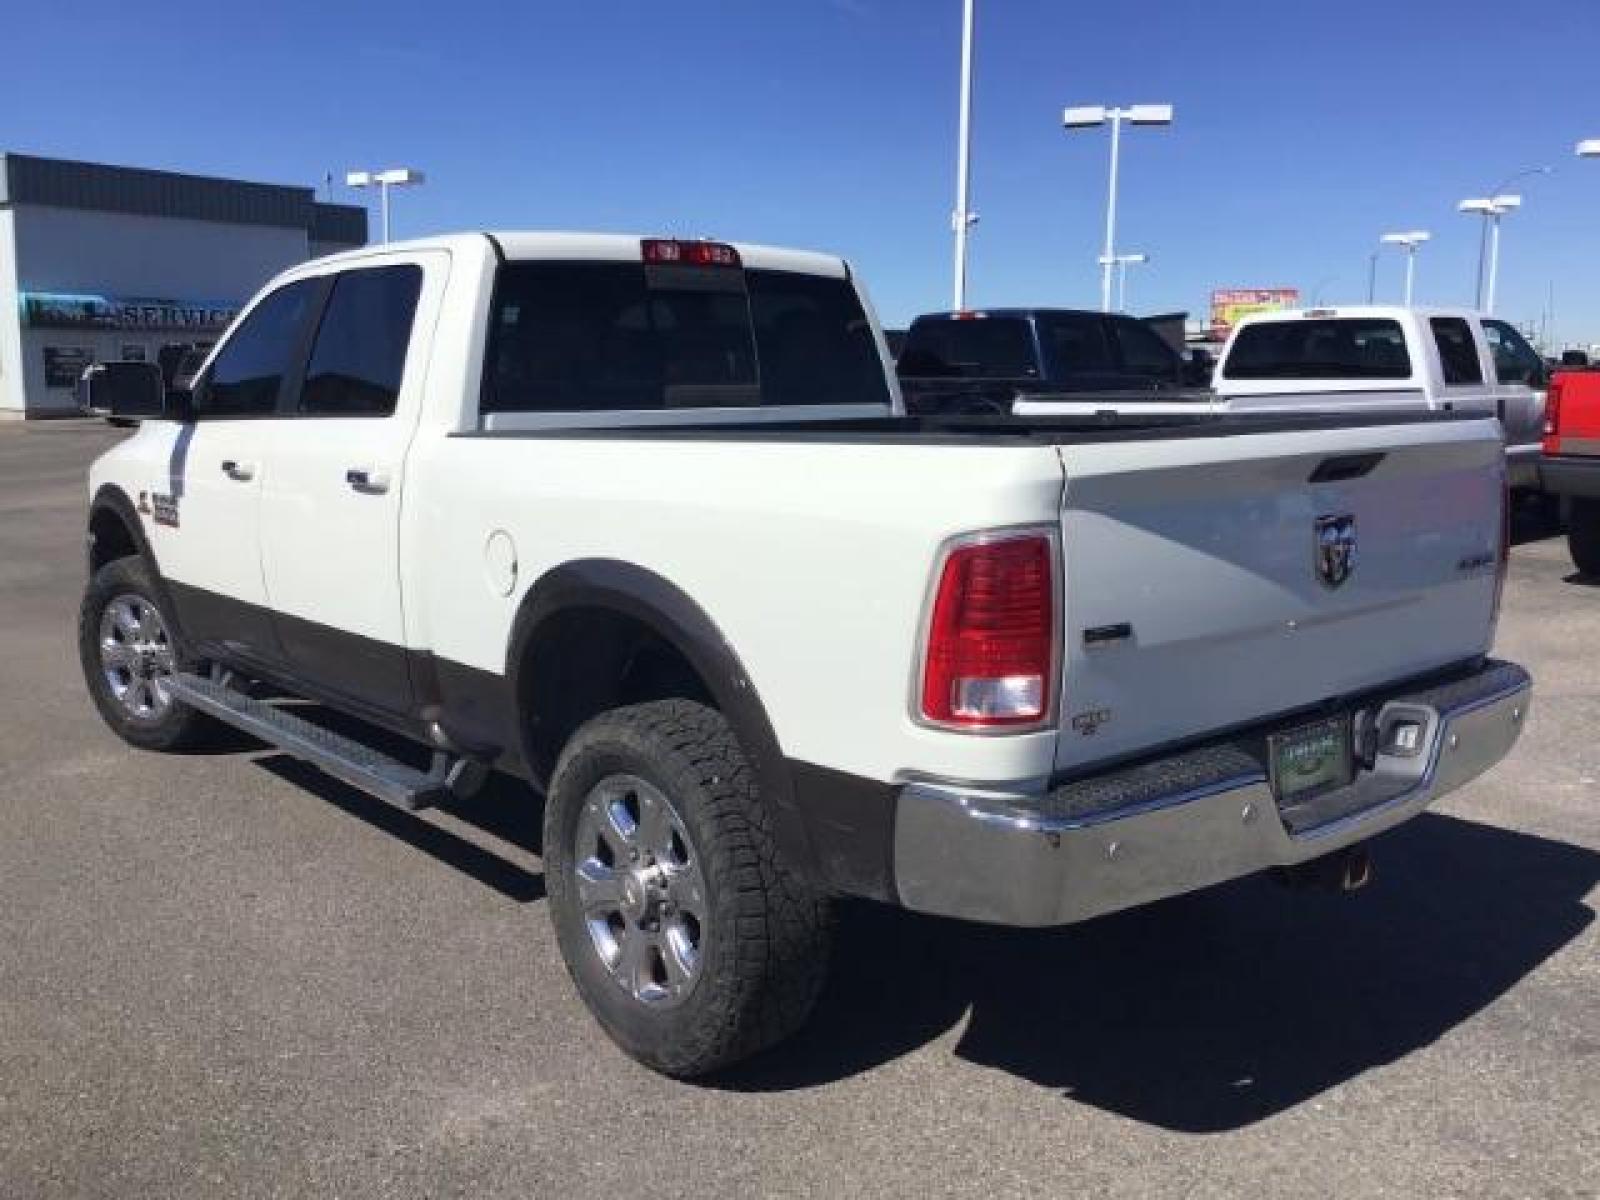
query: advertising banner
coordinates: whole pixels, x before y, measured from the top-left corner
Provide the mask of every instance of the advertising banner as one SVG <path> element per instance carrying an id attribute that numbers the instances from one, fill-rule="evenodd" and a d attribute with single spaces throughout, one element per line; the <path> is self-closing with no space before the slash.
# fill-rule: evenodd
<path id="1" fill-rule="evenodd" d="M 171 331 L 217 333 L 222 331 L 238 312 L 239 305 L 152 298 L 125 298 L 96 295 L 26 291 L 21 294 L 23 324 L 31 328 Z"/>
<path id="2" fill-rule="evenodd" d="M 1240 319 L 1251 314 L 1298 307 L 1300 294 L 1297 288 L 1216 289 L 1211 293 L 1210 324 L 1218 336 L 1226 336 Z"/>

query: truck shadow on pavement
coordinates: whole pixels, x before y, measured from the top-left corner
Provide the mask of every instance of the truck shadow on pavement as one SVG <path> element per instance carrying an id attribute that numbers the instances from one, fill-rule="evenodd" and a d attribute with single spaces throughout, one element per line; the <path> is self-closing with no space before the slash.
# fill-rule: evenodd
<path id="1" fill-rule="evenodd" d="M 1250 1125 L 1436 1042 L 1499 998 L 1587 929 L 1596 916 L 1583 900 L 1600 882 L 1600 853 L 1566 843 L 1429 812 L 1374 842 L 1375 880 L 1353 896 L 1285 889 L 1263 875 L 1063 929 L 1015 930 L 926 917 L 867 902 L 843 904 L 829 984 L 810 1023 L 787 1044 L 702 1085 L 729 1091 L 783 1091 L 825 1086 L 886 1064 L 960 1029 L 953 1052 L 975 1066 L 1004 1071 L 1108 1112 L 1180 1132 L 1215 1133 Z M 524 856 L 541 851 L 542 799 L 521 782 L 496 774 L 477 796 L 433 810 L 461 831 L 389 807 L 281 754 L 267 752 L 257 762 L 282 778 L 522 904 L 544 898 L 543 876 L 476 838 L 481 831 Z M 332 726 L 348 724 L 335 714 L 317 714 Z M 390 752 L 403 755 L 407 744 L 395 738 Z"/>
<path id="2" fill-rule="evenodd" d="M 1356 895 L 1290 891 L 1262 876 L 1056 931 L 989 929 L 861 904 L 845 914 L 829 988 L 812 1023 L 793 1041 L 715 1084 L 737 1090 L 784 1090 L 825 1084 L 895 1059 L 967 1021 L 953 1052 L 974 1065 L 1006 1071 L 1086 1104 L 1166 1129 L 1200 1134 L 1236 1129 L 1312 1099 L 1329 1088 L 1433 1043 L 1500 997 L 1595 920 L 1583 899 L 1600 879 L 1600 855 L 1569 844 L 1428 813 L 1377 842 L 1375 883 Z"/>

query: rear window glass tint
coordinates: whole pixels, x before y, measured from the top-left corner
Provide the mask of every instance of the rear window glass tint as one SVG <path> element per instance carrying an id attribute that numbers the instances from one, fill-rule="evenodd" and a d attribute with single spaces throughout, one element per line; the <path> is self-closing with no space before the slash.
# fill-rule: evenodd
<path id="1" fill-rule="evenodd" d="M 1053 377 L 1063 377 L 1082 374 L 1102 374 L 1114 370 L 1114 362 L 1106 334 L 1106 323 L 1101 317 L 1091 316 L 1045 316 L 1039 319 L 1040 333 L 1050 352 Z"/>
<path id="2" fill-rule="evenodd" d="M 1475 384 L 1484 381 L 1476 347 L 1469 324 L 1461 318 L 1433 318 L 1430 323 L 1440 358 L 1445 385 Z"/>
<path id="3" fill-rule="evenodd" d="M 966 319 L 940 319 L 913 323 L 899 366 L 902 374 L 915 377 L 998 378 L 1036 378 L 1039 374 L 1031 331 L 1026 321 L 1013 318 L 980 318 Z"/>
<path id="4" fill-rule="evenodd" d="M 405 265 L 349 271 L 338 276 L 320 323 L 300 395 L 301 412 L 326 415 L 387 416 L 395 410 L 423 273 L 418 265 Z"/>
<path id="5" fill-rule="evenodd" d="M 527 263 L 506 265 L 498 275 L 485 379 L 484 412 L 632 410 L 890 402 L 876 340 L 853 286 L 847 281 L 782 272 L 689 267 L 651 267 L 630 263 Z"/>
<path id="6" fill-rule="evenodd" d="M 1263 322 L 1241 328 L 1227 356 L 1223 377 L 1231 379 L 1409 379 L 1412 370 L 1403 332 L 1397 321 L 1377 318 L 1330 318 Z"/>

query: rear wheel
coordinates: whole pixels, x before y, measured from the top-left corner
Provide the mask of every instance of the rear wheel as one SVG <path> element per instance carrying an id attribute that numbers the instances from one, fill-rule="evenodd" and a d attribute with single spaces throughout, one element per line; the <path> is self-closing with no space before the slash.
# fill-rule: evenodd
<path id="1" fill-rule="evenodd" d="M 78 635 L 81 665 L 91 697 L 104 720 L 122 739 L 140 748 L 165 751 L 187 749 L 201 744 L 215 726 L 208 718 L 179 701 L 171 692 L 170 681 L 174 672 L 193 669 L 178 642 L 169 614 L 164 612 L 147 565 L 140 558 L 123 558 L 102 566 L 89 582 L 80 609 Z"/>
<path id="2" fill-rule="evenodd" d="M 1600 500 L 1592 498 L 1576 498 L 1572 501 L 1568 524 L 1568 537 L 1570 553 L 1576 567 L 1584 575 L 1600 577 Z"/>
<path id="3" fill-rule="evenodd" d="M 546 807 L 544 849 L 551 910 L 563 957 L 583 999 L 610 1037 L 630 1055 L 664 1074 L 690 1078 L 725 1067 L 789 1036 L 808 1018 L 824 979 L 829 945 L 828 904 L 785 860 L 771 836 L 768 814 L 739 745 L 720 713 L 688 700 L 666 700 L 614 710 L 589 721 L 571 737 L 556 768 Z"/>

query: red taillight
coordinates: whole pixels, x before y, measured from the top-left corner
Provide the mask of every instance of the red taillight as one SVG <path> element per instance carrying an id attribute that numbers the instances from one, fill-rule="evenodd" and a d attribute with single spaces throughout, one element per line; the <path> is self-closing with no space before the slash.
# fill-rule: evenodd
<path id="1" fill-rule="evenodd" d="M 1552 379 L 1547 390 L 1545 403 L 1542 451 L 1547 454 L 1555 454 L 1559 452 L 1560 431 L 1560 406 L 1564 384 L 1559 376 Z"/>
<path id="2" fill-rule="evenodd" d="M 646 239 L 641 242 L 643 262 L 652 265 L 677 265 L 731 267 L 738 267 L 742 264 L 737 251 L 732 245 L 703 241 L 690 241 L 667 239 Z"/>
<path id="3" fill-rule="evenodd" d="M 945 559 L 932 606 L 922 681 L 921 716 L 931 722 L 959 727 L 982 728 L 1036 725 L 1048 719 L 1053 701 L 1055 652 L 1054 578 L 1050 538 L 1040 535 L 1025 535 L 956 546 Z"/>

